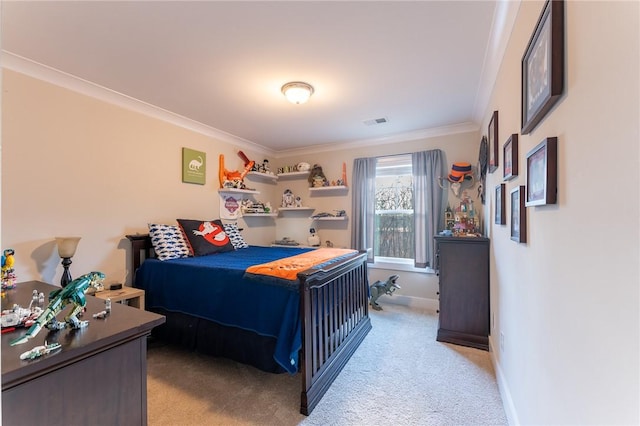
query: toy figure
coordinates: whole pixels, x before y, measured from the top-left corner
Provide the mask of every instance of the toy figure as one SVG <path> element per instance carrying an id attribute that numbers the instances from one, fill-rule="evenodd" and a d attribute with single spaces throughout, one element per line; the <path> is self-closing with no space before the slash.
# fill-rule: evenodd
<path id="1" fill-rule="evenodd" d="M 325 182 L 328 182 L 321 166 L 316 163 L 311 170 L 310 175 L 309 173 L 308 181 L 312 187 L 320 187 L 324 186 Z"/>
<path id="2" fill-rule="evenodd" d="M 91 272 L 80 277 L 72 281 L 65 287 L 52 291 L 49 295 L 49 303 L 46 309 L 42 312 L 29 329 L 25 335 L 10 342 L 11 346 L 21 344 L 36 336 L 42 328 L 46 326 L 49 330 L 59 330 L 66 327 L 75 328 L 81 328 L 87 326 L 89 321 L 80 321 L 77 317 L 84 309 L 86 304 L 85 293 L 89 287 L 96 282 L 101 281 L 105 278 L 105 274 L 101 272 Z M 62 311 L 69 303 L 73 303 L 73 308 L 65 318 L 63 322 L 56 321 L 56 315 Z"/>
<path id="3" fill-rule="evenodd" d="M 391 275 L 386 282 L 377 281 L 370 286 L 370 304 L 374 310 L 382 310 L 382 307 L 377 303 L 377 299 L 383 294 L 392 295 L 396 290 L 401 288 L 396 282 L 399 277 L 398 275 Z"/>
<path id="4" fill-rule="evenodd" d="M 295 202 L 295 198 L 292 191 L 290 189 L 286 189 L 283 194 L 282 203 L 281 207 L 293 207 Z"/>
<path id="5" fill-rule="evenodd" d="M 242 172 L 238 171 L 230 171 L 225 169 L 224 162 L 224 155 L 220 153 L 219 160 L 219 178 L 220 188 L 228 188 L 245 189 L 244 182 L 243 183 L 244 178 L 249 171 L 251 171 L 255 163 L 256 162 L 252 161 L 245 162 L 245 167 Z M 246 158 L 241 150 L 238 155 L 242 154 Z"/>
<path id="6" fill-rule="evenodd" d="M 0 280 L 2 289 L 8 289 L 15 288 L 16 281 L 17 281 L 14 267 L 15 261 L 14 256 L 15 252 L 14 249 L 9 248 L 4 250 L 2 254 L 1 269 L 1 275 Z"/>
<path id="7" fill-rule="evenodd" d="M 37 346 L 32 349 L 21 354 L 20 357 L 21 360 L 32 360 L 41 356 L 48 354 L 61 348 L 61 344 L 57 343 L 47 344 L 46 341 L 44 346 Z"/>

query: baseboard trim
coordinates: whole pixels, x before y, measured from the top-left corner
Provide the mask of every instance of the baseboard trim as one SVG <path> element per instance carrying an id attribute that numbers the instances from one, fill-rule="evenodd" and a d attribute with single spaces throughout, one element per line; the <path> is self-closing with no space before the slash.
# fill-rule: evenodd
<path id="1" fill-rule="evenodd" d="M 490 358 L 492 362 L 496 376 L 499 392 L 501 396 L 504 409 L 509 425 L 516 426 L 521 424 L 518 417 L 517 412 L 512 399 L 508 384 L 496 356 L 495 347 L 496 349 L 495 342 L 492 334 L 489 338 L 489 344 Z"/>
<path id="2" fill-rule="evenodd" d="M 439 301 L 434 299 L 421 298 L 417 297 L 398 295 L 394 295 L 390 296 L 386 295 L 382 295 L 378 300 L 378 303 L 382 305 L 387 304 L 392 304 L 401 305 L 422 310 L 435 314 L 439 309 Z"/>

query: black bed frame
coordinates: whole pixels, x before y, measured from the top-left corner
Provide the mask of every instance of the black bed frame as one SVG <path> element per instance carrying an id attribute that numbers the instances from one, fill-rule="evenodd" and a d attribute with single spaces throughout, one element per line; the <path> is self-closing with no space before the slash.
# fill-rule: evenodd
<path id="1" fill-rule="evenodd" d="M 305 415 L 310 414 L 372 327 L 368 312 L 368 286 L 366 253 L 361 252 L 337 262 L 324 269 L 303 272 L 298 274 L 300 289 L 300 309 L 302 325 L 302 347 L 300 357 L 300 369 L 302 381 L 300 412 Z M 145 234 L 125 236 L 132 242 L 132 267 L 135 272 L 143 260 L 154 256 L 149 236 Z"/>

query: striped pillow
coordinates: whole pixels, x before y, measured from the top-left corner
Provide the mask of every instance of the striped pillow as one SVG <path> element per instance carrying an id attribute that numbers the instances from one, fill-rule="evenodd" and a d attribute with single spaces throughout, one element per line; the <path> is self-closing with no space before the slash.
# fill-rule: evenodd
<path id="1" fill-rule="evenodd" d="M 190 255 L 189 248 L 185 241 L 180 228 L 176 225 L 155 224 L 151 223 L 148 224 L 151 241 L 157 258 L 162 261 L 172 259 L 187 257 Z"/>

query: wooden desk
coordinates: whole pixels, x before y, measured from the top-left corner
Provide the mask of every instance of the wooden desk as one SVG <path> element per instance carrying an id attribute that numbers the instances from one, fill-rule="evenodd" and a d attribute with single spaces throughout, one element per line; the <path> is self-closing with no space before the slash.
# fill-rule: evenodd
<path id="1" fill-rule="evenodd" d="M 155 326 L 162 324 L 166 320 L 163 316 L 117 303 L 112 304 L 112 314 L 103 320 L 91 318 L 93 314 L 104 310 L 104 302 L 98 298 L 87 297 L 87 310 L 82 319 L 91 321 L 87 327 L 75 330 L 71 329 L 56 331 L 43 330 L 34 338 L 22 345 L 10 346 L 9 342 L 25 333 L 27 329 L 1 334 L 2 383 L 2 424 L 45 424 L 50 425 L 93 424 L 147 425 L 146 362 L 146 337 Z M 35 281 L 17 283 L 17 288 L 5 291 L 1 300 L 3 309 L 8 309 L 16 303 L 24 307 L 28 306 L 34 288 L 47 294 L 58 287 Z M 36 346 L 44 344 L 45 340 L 49 343 L 59 342 L 62 346 L 61 351 L 30 361 L 19 360 L 20 354 Z M 71 307 L 67 306 L 57 317 L 61 320 Z"/>

